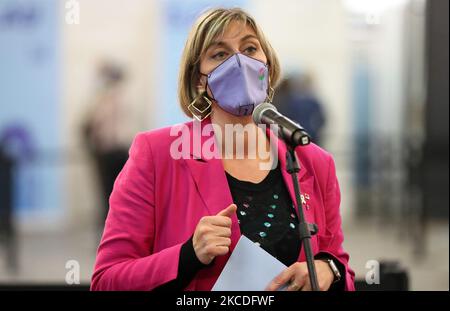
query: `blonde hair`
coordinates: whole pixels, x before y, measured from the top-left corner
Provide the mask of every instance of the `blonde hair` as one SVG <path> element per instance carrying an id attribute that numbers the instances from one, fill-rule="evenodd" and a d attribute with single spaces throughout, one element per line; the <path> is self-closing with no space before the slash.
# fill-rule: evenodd
<path id="1" fill-rule="evenodd" d="M 211 45 L 215 39 L 224 33 L 231 21 L 238 21 L 251 27 L 255 33 L 267 58 L 267 62 L 269 67 L 269 80 L 272 88 L 275 88 L 279 81 L 280 77 L 280 67 L 278 59 L 274 50 L 253 18 L 247 13 L 239 8 L 233 8 L 229 9 L 221 8 L 206 11 L 197 20 L 191 30 L 186 42 L 181 59 L 178 86 L 178 95 L 180 104 L 183 111 L 187 116 L 192 117 L 192 113 L 188 109 L 189 104 L 196 99 L 200 105 L 207 105 L 203 98 L 204 92 L 199 93 L 197 87 L 200 76 L 200 59 Z"/>

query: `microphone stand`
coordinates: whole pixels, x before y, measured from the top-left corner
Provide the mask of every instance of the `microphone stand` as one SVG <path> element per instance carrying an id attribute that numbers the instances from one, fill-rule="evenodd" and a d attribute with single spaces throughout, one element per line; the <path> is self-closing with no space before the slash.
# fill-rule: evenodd
<path id="1" fill-rule="evenodd" d="M 299 218 L 299 233 L 301 242 L 304 248 L 311 287 L 313 291 L 319 291 L 317 276 L 311 244 L 311 236 L 317 233 L 318 229 L 316 224 L 308 224 L 305 219 L 301 197 L 300 185 L 299 185 L 297 173 L 300 171 L 300 165 L 294 148 L 287 143 L 286 142 L 287 147 L 286 156 L 286 167 L 289 174 L 291 175 L 294 187 L 295 196 L 298 208 Z"/>

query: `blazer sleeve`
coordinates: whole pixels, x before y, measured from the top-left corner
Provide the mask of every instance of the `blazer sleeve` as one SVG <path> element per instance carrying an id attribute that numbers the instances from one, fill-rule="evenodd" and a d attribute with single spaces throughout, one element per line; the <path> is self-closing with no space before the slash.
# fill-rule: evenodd
<path id="1" fill-rule="evenodd" d="M 341 225 L 342 225 L 340 210 L 340 190 L 336 172 L 335 164 L 333 158 L 329 155 L 329 161 L 328 178 L 326 186 L 326 192 L 324 204 L 325 208 L 326 230 L 325 234 L 318 234 L 319 252 L 320 253 L 328 254 L 337 260 L 345 269 L 345 275 L 341 276 L 345 279 L 345 290 L 351 291 L 355 290 L 354 281 L 355 273 L 349 266 L 349 255 L 344 250 L 342 245 L 344 240 L 344 237 Z"/>
<path id="2" fill-rule="evenodd" d="M 114 188 L 110 198 L 110 209 L 106 220 L 104 232 L 98 250 L 91 285 L 91 290 L 150 290 L 172 280 L 177 277 L 180 252 L 183 242 L 157 252 L 153 251 L 155 231 L 154 168 L 151 148 L 144 133 L 136 135 L 129 152 L 129 159 L 115 181 Z"/>

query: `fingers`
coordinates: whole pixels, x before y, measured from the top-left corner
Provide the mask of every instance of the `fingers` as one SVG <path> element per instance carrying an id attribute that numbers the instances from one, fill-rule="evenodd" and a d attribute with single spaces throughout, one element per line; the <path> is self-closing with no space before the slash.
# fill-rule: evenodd
<path id="1" fill-rule="evenodd" d="M 224 216 L 207 216 L 208 219 L 206 220 L 211 224 L 217 226 L 226 227 L 230 228 L 232 224 L 232 222 L 231 218 Z"/>
<path id="2" fill-rule="evenodd" d="M 311 290 L 311 287 L 309 283 L 309 275 L 307 269 L 306 263 L 302 262 L 296 262 L 281 273 L 266 287 L 266 290 L 273 291 L 278 289 L 285 284 L 289 283 L 286 290 L 289 291 L 307 290 Z"/>
<path id="3" fill-rule="evenodd" d="M 236 212 L 237 208 L 238 207 L 234 204 L 229 205 L 229 206 L 218 213 L 217 216 L 223 216 L 230 217 Z"/>
<path id="4" fill-rule="evenodd" d="M 229 247 L 231 244 L 231 238 L 218 237 L 217 238 L 211 239 L 208 243 L 206 247 L 206 251 L 210 256 L 214 257 L 224 255 L 228 253 L 229 251 Z"/>
<path id="5" fill-rule="evenodd" d="M 293 276 L 295 272 L 295 268 L 294 265 L 292 265 L 286 269 L 276 277 L 273 279 L 271 283 L 267 286 L 265 290 L 270 291 L 274 291 L 278 290 L 281 286 L 287 283 Z"/>
<path id="6" fill-rule="evenodd" d="M 289 291 L 298 291 L 302 288 L 294 279 L 289 285 L 286 290 Z"/>
<path id="7" fill-rule="evenodd" d="M 304 282 L 304 284 L 302 288 L 301 286 L 301 291 L 311 291 L 312 289 L 311 284 L 309 278 L 307 278 Z"/>
<path id="8" fill-rule="evenodd" d="M 213 239 L 212 238 L 209 244 L 211 244 L 217 246 L 222 246 L 229 247 L 231 244 L 231 239 L 226 237 L 217 237 Z"/>
<path id="9" fill-rule="evenodd" d="M 197 238 L 199 241 L 208 242 L 217 237 L 230 238 L 232 233 L 230 228 L 223 227 L 211 225 L 204 225 L 197 230 L 198 234 Z"/>
<path id="10" fill-rule="evenodd" d="M 216 226 L 229 227 L 231 227 L 232 224 L 231 217 L 236 211 L 237 210 L 237 206 L 235 204 L 231 204 L 226 208 L 221 211 L 215 216 L 206 216 L 202 218 L 203 221 Z"/>
<path id="11" fill-rule="evenodd" d="M 289 291 L 310 290 L 309 277 L 309 276 L 306 265 L 305 265 L 301 263 L 296 263 L 295 266 L 295 272 L 290 284 L 288 288 L 286 289 Z"/>
<path id="12" fill-rule="evenodd" d="M 211 249 L 211 250 L 207 253 L 213 257 L 211 258 L 217 257 L 215 256 L 220 256 L 225 255 L 229 252 L 229 248 L 224 246 L 216 246 L 212 248 Z"/>
<path id="13" fill-rule="evenodd" d="M 235 204 L 231 204 L 214 216 L 205 216 L 201 218 L 195 230 L 193 237 L 193 242 L 194 250 L 197 256 L 202 263 L 206 264 L 210 263 L 216 256 L 226 255 L 229 251 L 229 248 L 231 244 L 231 231 L 232 221 L 230 217 L 235 213 L 237 208 Z"/>
<path id="14" fill-rule="evenodd" d="M 231 229 L 228 227 L 216 226 L 212 226 L 216 236 L 220 237 L 224 237 L 227 238 L 231 237 Z"/>
<path id="15" fill-rule="evenodd" d="M 312 287 L 310 281 L 307 266 L 305 262 L 297 262 L 292 265 L 286 269 L 275 278 L 272 281 L 266 288 L 265 290 L 273 291 L 278 289 L 285 284 L 289 282 L 286 291 L 311 291 Z M 333 273 L 328 271 L 329 267 L 325 264 L 320 265 L 320 263 L 316 265 L 317 276 L 320 290 L 328 290 L 333 279 L 333 275 L 330 276 L 328 275 Z"/>
<path id="16" fill-rule="evenodd" d="M 228 248 L 231 244 L 231 239 L 227 237 L 207 236 L 206 236 L 199 242 L 201 247 L 202 246 L 203 247 L 207 250 L 205 251 L 210 251 L 210 249 L 217 247 L 226 247 Z"/>

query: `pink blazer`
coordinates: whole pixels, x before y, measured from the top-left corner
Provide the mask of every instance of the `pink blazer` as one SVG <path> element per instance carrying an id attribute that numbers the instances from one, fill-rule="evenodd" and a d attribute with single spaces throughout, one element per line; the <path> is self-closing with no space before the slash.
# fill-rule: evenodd
<path id="1" fill-rule="evenodd" d="M 104 231 L 98 250 L 91 286 L 91 290 L 150 290 L 177 277 L 180 248 L 192 235 L 200 218 L 206 215 L 215 215 L 233 202 L 221 159 L 208 160 L 191 147 L 189 159 L 173 159 L 170 153 L 170 146 L 178 137 L 171 137 L 169 127 L 138 134 L 130 148 L 129 159 L 115 182 L 114 189 L 110 197 L 110 209 L 106 221 Z M 324 252 L 331 254 L 346 267 L 345 281 L 347 290 L 354 290 L 354 273 L 348 265 L 349 255 L 343 250 L 342 245 L 344 239 L 339 208 L 340 202 L 340 192 L 335 170 L 335 165 L 331 155 L 315 145 L 296 148 L 301 167 L 299 178 L 302 193 L 309 195 L 308 208 L 303 210 L 307 221 L 318 225 L 319 233 L 313 237 L 311 241 L 314 254 Z M 228 259 L 229 255 L 217 257 L 213 265 L 200 270 L 185 290 L 211 290 Z M 294 203 L 295 201 L 291 176 L 285 171 L 285 155 L 286 147 L 282 141 L 278 140 L 278 152 L 283 177 Z M 236 214 L 232 218 L 232 243 L 230 248 L 231 253 L 241 235 Z M 195 128 L 192 121 L 184 124 L 188 128 L 191 139 Z M 306 261 L 303 247 L 298 257 L 298 261 Z M 212 121 L 208 118 L 202 122 L 201 129 Z M 202 144 L 211 138 L 213 133 L 208 137 L 202 136 L 201 140 Z"/>

